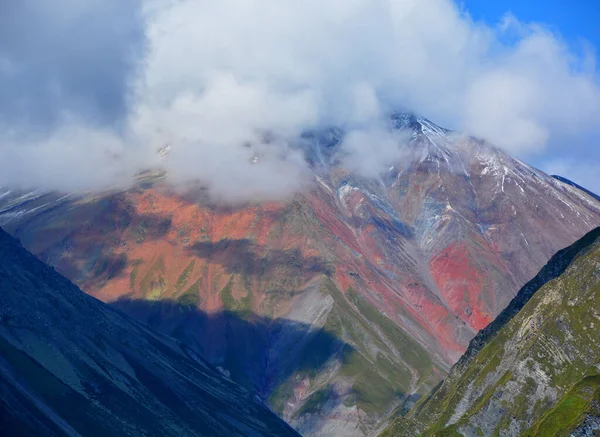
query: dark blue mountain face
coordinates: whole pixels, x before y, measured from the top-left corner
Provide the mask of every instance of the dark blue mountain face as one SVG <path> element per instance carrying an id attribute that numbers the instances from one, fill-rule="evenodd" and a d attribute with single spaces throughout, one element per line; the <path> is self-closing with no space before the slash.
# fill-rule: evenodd
<path id="1" fill-rule="evenodd" d="M 82 292 L 73 284 L 27 251 L 14 239 L 0 229 L 0 434 L 8 436 L 226 436 L 299 436 L 287 424 L 278 418 L 252 395 L 221 374 L 181 343 L 156 332 Z"/>
<path id="2" fill-rule="evenodd" d="M 600 201 L 600 196 L 581 186 L 573 182 L 568 179 L 558 175 L 552 175 L 552 177 L 566 184 L 574 187 L 582 191 L 591 196 L 597 200 Z"/>

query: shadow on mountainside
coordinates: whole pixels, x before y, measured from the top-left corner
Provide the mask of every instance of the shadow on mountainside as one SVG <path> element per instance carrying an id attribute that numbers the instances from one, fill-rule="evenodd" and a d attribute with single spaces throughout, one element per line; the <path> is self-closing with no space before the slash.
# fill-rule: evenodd
<path id="1" fill-rule="evenodd" d="M 171 215 L 155 213 L 138 213 L 125 191 L 102 196 L 85 198 L 73 197 L 55 199 L 56 195 L 50 193 L 37 198 L 34 204 L 24 203 L 16 213 L 21 218 L 4 225 L 5 230 L 15 237 L 19 238 L 23 245 L 45 262 L 54 265 L 59 264 L 59 271 L 79 283 L 85 280 L 105 281 L 119 276 L 128 264 L 126 254 L 115 254 L 115 248 L 128 243 L 133 244 L 164 239 L 172 228 Z M 3 210 L 0 214 L 0 220 L 7 219 Z M 76 258 L 72 258 L 72 254 L 77 254 Z"/>
<path id="2" fill-rule="evenodd" d="M 0 436 L 105 436 L 142 435 L 148 437 L 210 436 L 246 437 L 299 436 L 248 392 L 219 374 L 187 346 L 148 328 L 83 292 L 66 278 L 25 250 L 19 242 L 0 229 L 0 375 Z"/>
<path id="3" fill-rule="evenodd" d="M 317 273 L 331 274 L 333 269 L 324 259 L 316 256 L 305 256 L 299 248 L 279 249 L 270 249 L 249 239 L 225 239 L 215 242 L 201 240 L 201 224 L 193 228 L 173 223 L 173 214 L 160 208 L 159 188 L 156 192 L 148 191 L 143 183 L 126 191 L 83 197 L 45 194 L 31 201 L 22 203 L 11 208 L 0 201 L 0 221 L 7 220 L 6 231 L 20 239 L 25 247 L 86 290 L 98 290 L 114 279 L 124 277 L 129 267 L 140 260 L 131 258 L 131 247 L 136 248 L 157 241 L 177 246 L 186 246 L 189 254 L 221 265 L 228 271 L 253 276 L 270 275 L 282 268 L 299 275 Z M 278 222 L 300 207 L 296 204 L 292 204 L 280 210 L 255 212 L 262 217 L 268 217 L 267 222 Z M 217 216 L 236 212 L 239 208 L 209 205 L 202 208 Z M 134 195 L 142 195 L 146 212 L 140 213 L 134 202 Z M 172 198 L 181 200 L 189 206 L 193 203 L 186 197 L 170 193 Z M 11 221 L 9 215 L 21 217 Z"/>
<path id="4" fill-rule="evenodd" d="M 292 320 L 282 319 L 270 319 L 251 314 L 247 317 L 231 312 L 206 313 L 194 307 L 182 305 L 172 301 L 156 301 L 120 299 L 110 305 L 146 324 L 185 343 L 213 365 L 221 367 L 225 373 L 229 372 L 232 379 L 266 399 L 275 393 L 278 387 L 290 377 L 298 373 L 312 375 L 318 371 L 332 358 L 337 357 L 341 359 L 353 351 L 352 347 L 325 330 Z M 270 398 L 272 404 L 277 403 L 277 399 Z"/>
<path id="5" fill-rule="evenodd" d="M 322 273 L 328 275 L 332 274 L 332 268 L 325 263 L 320 257 L 311 256 L 305 257 L 298 248 L 286 250 L 268 249 L 255 243 L 248 239 L 223 239 L 216 242 L 198 242 L 192 245 L 189 250 L 190 254 L 199 258 L 208 259 L 223 266 L 229 273 L 248 275 L 267 275 L 279 267 L 291 267 L 300 271 L 300 273 Z"/>

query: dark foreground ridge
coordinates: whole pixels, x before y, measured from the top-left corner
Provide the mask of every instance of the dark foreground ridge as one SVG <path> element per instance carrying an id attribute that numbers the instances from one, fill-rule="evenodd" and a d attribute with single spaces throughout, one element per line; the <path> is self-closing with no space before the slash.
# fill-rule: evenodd
<path id="1" fill-rule="evenodd" d="M 572 245 L 563 249 L 554 255 L 538 274 L 521 289 L 505 309 L 498 315 L 496 319 L 485 328 L 480 331 L 471 341 L 467 350 L 455 365 L 454 368 L 462 368 L 487 344 L 491 341 L 498 332 L 513 319 L 530 300 L 539 289 L 552 280 L 561 276 L 577 256 L 597 241 L 600 237 L 600 226 L 588 233 L 583 237 Z"/>
<path id="2" fill-rule="evenodd" d="M 600 196 L 589 190 L 583 187 L 564 177 L 557 175 L 552 175 L 552 177 L 564 183 L 574 187 L 582 191 L 591 196 L 597 200 L 600 201 Z"/>
<path id="3" fill-rule="evenodd" d="M 447 378 L 406 415 L 398 417 L 381 437 L 453 437 L 492 436 L 525 437 L 568 436 L 576 437 L 596 436 L 600 430 L 600 332 L 597 326 L 600 315 L 600 228 L 597 228 L 569 247 L 558 252 L 533 280 L 524 286 L 506 309 L 473 339 L 467 352 L 453 368 Z"/>
<path id="4" fill-rule="evenodd" d="M 271 319 L 250 313 L 242 314 L 231 311 L 207 313 L 190 305 L 186 306 L 174 301 L 154 301 L 122 298 L 110 304 L 122 312 L 147 325 L 182 342 L 196 353 L 224 371 L 233 380 L 265 400 L 269 399 L 276 404 L 274 397 L 283 384 L 297 372 L 316 372 L 324 366 L 333 358 L 345 359 L 353 354 L 354 348 L 327 331 L 304 323 L 286 319 Z M 276 405 L 271 406 L 276 411 Z"/>
<path id="5" fill-rule="evenodd" d="M 8 436 L 240 436 L 299 436 L 294 431 L 247 391 L 231 381 L 181 343 L 151 329 L 84 293 L 68 280 L 24 249 L 19 242 L 0 229 L 0 434 Z"/>

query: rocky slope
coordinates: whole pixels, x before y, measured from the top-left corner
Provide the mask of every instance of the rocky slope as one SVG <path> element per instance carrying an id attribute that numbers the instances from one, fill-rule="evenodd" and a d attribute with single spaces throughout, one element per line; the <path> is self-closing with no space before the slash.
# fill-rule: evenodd
<path id="1" fill-rule="evenodd" d="M 6 436 L 211 436 L 266 436 L 299 436 L 292 429 L 261 403 L 250 393 L 228 379 L 182 344 L 148 328 L 80 291 L 76 286 L 22 248 L 18 242 L 0 229 L 0 433 Z"/>
<path id="2" fill-rule="evenodd" d="M 460 137 L 422 118 L 400 113 L 392 118 L 392 128 L 404 131 L 410 139 L 405 158 L 375 178 L 363 178 L 344 167 L 343 131 L 335 129 L 307 134 L 300 143 L 313 170 L 313 188 L 285 202 L 229 207 L 212 203 L 201 188 L 184 192 L 171 186 L 163 172 L 148 172 L 130 189 L 94 194 L 3 191 L 0 195 L 0 224 L 23 241 L 25 246 L 92 295 L 189 344 L 199 354 L 258 395 L 305 436 L 363 436 L 373 432 L 391 411 L 436 385 L 465 350 L 470 339 L 502 311 L 522 285 L 537 272 L 552 255 L 600 223 L 600 203 L 587 194 L 510 157 L 482 141 Z M 279 319 L 290 320 L 303 328 L 293 328 Z"/>
<path id="3" fill-rule="evenodd" d="M 557 253 L 532 281 L 524 286 L 507 308 L 497 319 L 473 339 L 467 352 L 453 368 L 448 378 L 407 415 L 396 420 L 382 436 L 559 436 L 582 436 L 600 432 L 600 283 L 600 228 L 596 228 L 573 245 Z"/>

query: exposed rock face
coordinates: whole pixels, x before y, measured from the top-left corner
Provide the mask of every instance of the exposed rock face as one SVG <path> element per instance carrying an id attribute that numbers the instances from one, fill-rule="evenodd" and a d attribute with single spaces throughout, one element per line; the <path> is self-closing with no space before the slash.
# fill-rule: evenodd
<path id="1" fill-rule="evenodd" d="M 382 436 L 511 436 L 592 435 L 599 428 L 600 406 L 600 227 L 569 247 L 556 254 L 534 279 L 521 289 L 515 298 L 496 320 L 472 340 L 468 351 L 453 368 L 448 378 L 406 416 L 397 419 Z"/>
<path id="2" fill-rule="evenodd" d="M 299 435 L 246 390 L 222 375 L 186 346 L 143 325 L 82 292 L 76 286 L 21 247 L 18 242 L 0 228 L 0 433 L 7 436 L 207 436 L 293 437 Z"/>
<path id="3" fill-rule="evenodd" d="M 587 416 L 583 423 L 574 431 L 569 435 L 572 437 L 596 437 L 600 431 L 600 413 L 594 417 L 592 416 Z M 598 406 L 595 407 L 598 409 Z M 595 401 L 598 402 L 598 400 Z"/>
<path id="4" fill-rule="evenodd" d="M 393 117 L 394 128 L 407 131 L 411 139 L 407 158 L 376 178 L 364 179 L 342 167 L 340 142 L 344 132 L 334 129 L 307 135 L 302 145 L 315 173 L 313 188 L 286 202 L 253 204 L 233 208 L 211 204 L 202 190 L 181 194 L 159 173 L 144 175 L 133 188 L 99 195 L 7 192 L 0 195 L 0 221 L 32 251 L 89 293 L 186 342 L 209 361 L 230 373 L 233 379 L 256 393 L 305 436 L 362 436 L 371 433 L 394 408 L 402 406 L 410 394 L 425 394 L 438 383 L 466 348 L 470 339 L 498 315 L 519 289 L 556 252 L 600 224 L 600 202 L 575 187 L 560 182 L 482 142 L 458 136 L 421 118 L 403 114 Z M 302 328 L 281 327 L 278 318 L 296 321 Z"/>

